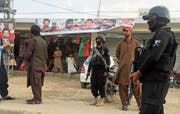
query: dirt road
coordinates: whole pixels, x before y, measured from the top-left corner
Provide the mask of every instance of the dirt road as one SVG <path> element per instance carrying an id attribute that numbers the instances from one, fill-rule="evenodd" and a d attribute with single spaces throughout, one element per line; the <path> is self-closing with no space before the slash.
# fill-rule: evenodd
<path id="1" fill-rule="evenodd" d="M 51 73 L 47 74 L 45 78 L 45 84 L 43 88 L 43 104 L 37 105 L 30 105 L 26 104 L 25 100 L 30 98 L 32 97 L 31 90 L 30 88 L 26 88 L 26 78 L 25 74 L 18 73 L 19 76 L 11 76 L 9 79 L 9 95 L 16 97 L 16 100 L 12 101 L 1 101 L 0 104 L 0 114 L 138 114 L 137 106 L 134 99 L 132 99 L 132 103 L 128 111 L 124 112 L 125 111 L 121 111 L 121 107 L 120 100 L 118 94 L 115 97 L 113 102 L 112 103 L 104 104 L 106 105 L 102 107 L 92 106 L 88 104 L 91 103 L 91 102 L 93 98 L 91 94 L 90 89 L 81 89 L 78 75 L 73 75 L 73 77 L 68 81 L 65 74 L 64 75 L 60 74 L 55 75 Z M 178 89 L 172 88 L 174 89 L 170 89 L 167 98 L 167 102 L 165 105 L 165 114 L 180 114 L 180 89 Z"/>

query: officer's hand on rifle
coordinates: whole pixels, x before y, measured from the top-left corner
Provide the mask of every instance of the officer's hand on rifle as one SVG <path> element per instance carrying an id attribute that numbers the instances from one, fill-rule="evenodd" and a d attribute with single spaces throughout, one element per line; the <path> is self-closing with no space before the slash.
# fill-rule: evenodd
<path id="1" fill-rule="evenodd" d="M 139 70 L 135 72 L 129 76 L 130 80 L 134 81 L 133 82 L 133 83 L 137 82 L 137 81 L 140 77 L 141 76 L 141 72 Z"/>

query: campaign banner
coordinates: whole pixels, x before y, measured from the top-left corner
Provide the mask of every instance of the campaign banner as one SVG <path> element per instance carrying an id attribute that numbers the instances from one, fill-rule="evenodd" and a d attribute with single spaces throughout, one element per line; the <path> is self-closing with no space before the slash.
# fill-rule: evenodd
<path id="1" fill-rule="evenodd" d="M 135 23 L 135 19 L 133 18 L 128 18 L 110 19 L 89 19 L 91 18 L 85 19 L 50 19 L 44 18 L 46 19 L 36 19 L 36 24 L 38 24 L 41 28 L 41 35 L 50 35 L 67 34 L 84 33 L 89 33 L 105 31 L 118 27 L 123 26 L 128 26 L 133 27 Z"/>
<path id="2" fill-rule="evenodd" d="M 2 38 L 4 37 L 8 37 L 3 35 L 5 35 L 3 32 L 4 29 L 8 29 L 9 31 L 9 37 L 8 35 L 9 39 L 10 42 L 8 43 L 14 44 L 15 34 L 15 20 L 13 19 L 0 19 L 0 38 L 4 39 Z"/>
<path id="3" fill-rule="evenodd" d="M 2 61 L 1 58 L 2 60 L 1 56 L 2 58 L 2 50 L 5 45 L 6 49 L 6 50 L 10 50 L 13 51 L 13 48 L 11 47 L 14 47 L 15 31 L 15 23 L 14 19 L 0 19 L 0 66 Z"/>

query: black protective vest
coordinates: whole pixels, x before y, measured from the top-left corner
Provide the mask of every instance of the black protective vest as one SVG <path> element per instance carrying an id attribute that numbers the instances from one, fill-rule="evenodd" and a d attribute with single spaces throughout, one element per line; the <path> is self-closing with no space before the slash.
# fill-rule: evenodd
<path id="1" fill-rule="evenodd" d="M 143 64 L 143 61 L 146 57 L 151 56 L 148 52 L 152 47 L 153 49 L 153 44 L 155 39 L 156 39 L 158 32 L 163 32 L 161 31 L 168 33 L 166 34 L 168 35 L 163 37 L 170 41 L 168 41 L 168 45 L 166 47 L 159 60 L 155 62 L 155 61 L 152 63 L 148 63 L 151 64 L 148 68 L 143 71 L 143 75 L 141 79 L 142 80 L 165 80 L 169 79 L 168 75 L 173 68 L 174 66 L 176 51 L 176 43 L 175 38 L 172 32 L 169 28 L 162 28 L 157 31 L 156 32 L 153 38 L 149 40 L 146 48 L 145 49 L 144 55 L 142 56 L 141 61 Z"/>

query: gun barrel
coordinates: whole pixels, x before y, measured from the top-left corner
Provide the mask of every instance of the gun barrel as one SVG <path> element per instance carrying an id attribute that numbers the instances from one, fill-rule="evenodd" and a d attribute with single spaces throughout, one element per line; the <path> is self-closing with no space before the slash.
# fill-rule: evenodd
<path id="1" fill-rule="evenodd" d="M 86 80 L 85 78 L 86 82 L 89 76 L 87 75 L 86 76 Z"/>
<path id="2" fill-rule="evenodd" d="M 132 91 L 131 85 L 129 85 L 128 89 L 128 93 L 127 100 L 126 101 L 127 105 L 130 105 L 131 99 L 133 94 Z"/>
<path id="3" fill-rule="evenodd" d="M 131 74 L 134 73 L 134 63 L 132 62 L 130 74 L 131 72 Z"/>

